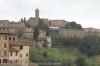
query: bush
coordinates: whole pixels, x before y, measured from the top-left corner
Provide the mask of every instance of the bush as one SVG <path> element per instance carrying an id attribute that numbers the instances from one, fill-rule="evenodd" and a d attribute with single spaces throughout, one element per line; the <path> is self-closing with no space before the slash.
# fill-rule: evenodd
<path id="1" fill-rule="evenodd" d="M 75 61 L 76 66 L 86 66 L 86 63 L 84 58 L 83 57 L 79 57 L 76 61 L 76 63 Z"/>

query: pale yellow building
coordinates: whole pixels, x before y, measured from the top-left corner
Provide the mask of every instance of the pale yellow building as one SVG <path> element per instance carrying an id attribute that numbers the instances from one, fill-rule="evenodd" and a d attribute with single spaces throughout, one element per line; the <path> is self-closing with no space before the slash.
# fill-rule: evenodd
<path id="1" fill-rule="evenodd" d="M 61 37 L 72 38 L 76 37 L 77 38 L 82 38 L 86 36 L 88 34 L 86 32 L 81 29 L 59 29 L 59 34 Z"/>
<path id="2" fill-rule="evenodd" d="M 68 21 L 62 20 L 50 20 L 51 27 L 55 27 L 64 28 L 67 22 Z"/>
<path id="3" fill-rule="evenodd" d="M 83 38 L 88 35 L 91 35 L 100 36 L 100 29 L 90 28 L 84 28 L 82 29 L 57 29 L 58 32 L 59 30 L 59 34 L 61 37 L 72 38 L 76 37 L 77 38 Z"/>

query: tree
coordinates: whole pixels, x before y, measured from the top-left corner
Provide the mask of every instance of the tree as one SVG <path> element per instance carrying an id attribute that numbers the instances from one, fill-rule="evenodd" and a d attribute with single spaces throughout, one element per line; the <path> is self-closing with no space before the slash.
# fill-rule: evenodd
<path id="1" fill-rule="evenodd" d="M 39 33 L 39 27 L 37 25 L 34 29 L 34 33 L 33 36 L 34 40 L 37 40 Z"/>
<path id="2" fill-rule="evenodd" d="M 42 19 L 40 19 L 38 24 L 35 26 L 38 26 L 39 30 L 45 30 L 46 32 L 46 36 L 49 36 L 49 26 L 46 24 L 44 24 Z"/>
<path id="3" fill-rule="evenodd" d="M 48 56 L 47 52 L 44 52 L 43 54 L 44 58 L 47 58 Z"/>
<path id="4" fill-rule="evenodd" d="M 23 18 L 21 18 L 21 22 L 24 22 Z"/>
<path id="5" fill-rule="evenodd" d="M 25 39 L 24 35 L 24 31 L 21 27 L 20 29 L 15 30 L 18 34 L 18 38 L 17 36 L 18 40 L 24 40 Z"/>
<path id="6" fill-rule="evenodd" d="M 79 23 L 78 25 L 75 21 L 71 21 L 73 22 L 70 22 L 70 24 L 66 24 L 65 27 L 67 29 L 82 29 L 82 27 Z"/>
<path id="7" fill-rule="evenodd" d="M 85 37 L 80 45 L 79 50 L 83 53 L 85 53 L 88 57 L 92 57 L 92 56 L 100 54 L 100 37 L 99 37 L 95 35 L 89 35 Z"/>
<path id="8" fill-rule="evenodd" d="M 84 58 L 83 57 L 79 57 L 76 61 L 76 63 L 75 61 L 76 66 L 86 66 L 86 63 Z"/>
<path id="9" fill-rule="evenodd" d="M 72 66 L 72 62 L 71 61 L 67 61 L 63 63 L 62 66 Z"/>
<path id="10" fill-rule="evenodd" d="M 24 23 L 26 23 L 27 22 L 25 16 L 24 19 Z"/>

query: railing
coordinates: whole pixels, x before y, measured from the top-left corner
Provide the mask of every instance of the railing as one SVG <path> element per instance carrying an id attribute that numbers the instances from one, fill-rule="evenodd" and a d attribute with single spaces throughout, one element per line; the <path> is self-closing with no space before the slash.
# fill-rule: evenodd
<path id="1" fill-rule="evenodd" d="M 38 66 L 38 64 L 32 63 L 28 64 L 30 63 L 3 63 L 5 64 L 0 64 L 0 66 Z"/>
<path id="2" fill-rule="evenodd" d="M 0 64 L 0 66 L 23 66 L 20 64 Z"/>
<path id="3" fill-rule="evenodd" d="M 18 63 L 20 64 L 16 63 L 13 63 L 9 64 L 11 63 L 8 63 L 4 64 L 0 64 L 0 66 L 40 66 L 38 65 L 43 66 L 62 66 L 62 63 Z"/>
<path id="4" fill-rule="evenodd" d="M 31 66 L 62 66 L 62 63 L 38 63 L 36 64 L 32 63 L 28 65 Z"/>

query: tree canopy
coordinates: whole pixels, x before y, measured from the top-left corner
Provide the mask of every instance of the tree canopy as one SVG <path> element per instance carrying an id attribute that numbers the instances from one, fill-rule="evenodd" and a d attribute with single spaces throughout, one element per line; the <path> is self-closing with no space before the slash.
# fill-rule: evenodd
<path id="1" fill-rule="evenodd" d="M 34 30 L 33 38 L 36 39 L 37 39 L 37 38 L 39 34 L 39 30 L 43 30 L 46 31 L 46 36 L 49 36 L 49 27 L 46 23 L 45 25 L 41 19 L 40 19 L 38 24 L 33 28 Z"/>
<path id="2" fill-rule="evenodd" d="M 68 29 L 82 29 L 82 27 L 79 23 L 78 25 L 75 21 L 74 21 L 70 22 L 70 23 L 65 25 L 65 28 Z"/>

